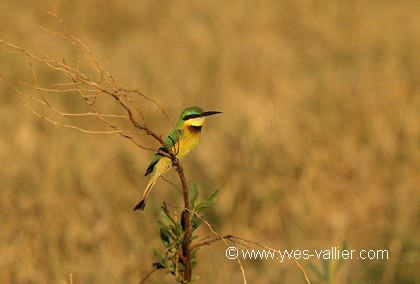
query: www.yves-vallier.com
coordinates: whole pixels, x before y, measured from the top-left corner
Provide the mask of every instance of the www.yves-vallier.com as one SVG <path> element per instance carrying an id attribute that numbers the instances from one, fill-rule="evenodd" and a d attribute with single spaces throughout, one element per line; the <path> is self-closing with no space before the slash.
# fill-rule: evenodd
<path id="1" fill-rule="evenodd" d="M 302 259 L 307 260 L 312 258 L 322 260 L 354 260 L 358 259 L 367 260 L 387 260 L 390 256 L 388 250 L 384 249 L 362 249 L 358 250 L 350 249 L 340 249 L 340 247 L 333 247 L 326 249 L 318 249 L 310 250 L 306 249 L 300 250 L 284 250 L 252 249 L 241 249 L 231 246 L 226 249 L 226 257 L 229 259 L 238 259 L 236 258 L 254 260 L 274 260 L 282 262 L 285 260 L 298 259 L 296 260 Z"/>

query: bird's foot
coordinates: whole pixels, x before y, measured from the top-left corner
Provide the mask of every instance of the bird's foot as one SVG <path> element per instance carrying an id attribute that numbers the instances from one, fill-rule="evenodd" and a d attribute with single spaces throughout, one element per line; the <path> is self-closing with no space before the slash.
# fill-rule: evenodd
<path id="1" fill-rule="evenodd" d="M 173 166 L 177 166 L 179 163 L 179 159 L 177 157 L 173 157 L 172 160 L 172 162 Z"/>

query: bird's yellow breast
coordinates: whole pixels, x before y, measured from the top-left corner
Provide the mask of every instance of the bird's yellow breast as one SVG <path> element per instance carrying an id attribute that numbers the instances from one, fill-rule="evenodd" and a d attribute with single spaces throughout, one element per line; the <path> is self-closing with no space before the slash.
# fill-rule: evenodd
<path id="1" fill-rule="evenodd" d="M 199 128 L 197 128 L 197 126 L 188 125 L 184 125 L 183 129 L 183 133 L 180 138 L 178 143 L 176 145 L 174 150 L 176 154 L 176 157 L 181 160 L 182 159 L 192 150 L 199 144 L 201 136 L 201 132 Z"/>

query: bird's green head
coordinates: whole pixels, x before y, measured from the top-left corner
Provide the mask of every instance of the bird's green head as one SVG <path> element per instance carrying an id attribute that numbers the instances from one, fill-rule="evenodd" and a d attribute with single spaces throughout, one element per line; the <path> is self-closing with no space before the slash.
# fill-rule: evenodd
<path id="1" fill-rule="evenodd" d="M 188 107 L 184 109 L 180 116 L 178 121 L 177 126 L 188 126 L 188 125 L 200 127 L 204 122 L 206 117 L 212 115 L 218 114 L 222 112 L 216 111 L 205 111 L 201 108 L 197 106 L 192 106 L 194 107 Z"/>

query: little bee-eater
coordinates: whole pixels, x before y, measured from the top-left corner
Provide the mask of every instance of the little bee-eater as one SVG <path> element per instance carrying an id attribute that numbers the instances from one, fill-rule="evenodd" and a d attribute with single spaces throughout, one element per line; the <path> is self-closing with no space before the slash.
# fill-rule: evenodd
<path id="1" fill-rule="evenodd" d="M 164 141 L 178 160 L 182 160 L 185 156 L 199 144 L 201 136 L 201 130 L 207 116 L 218 114 L 222 112 L 216 111 L 204 111 L 199 107 L 195 106 L 193 107 L 189 107 L 183 110 L 175 127 Z M 172 160 L 168 157 L 162 154 L 162 152 L 169 153 L 165 145 L 163 145 L 159 148 L 159 152 L 156 152 L 146 171 L 145 176 L 151 174 L 150 180 L 146 187 L 146 188 L 140 199 L 139 203 L 135 206 L 134 210 L 143 210 L 145 207 L 147 199 L 151 190 L 160 176 L 166 173 L 173 165 Z"/>

